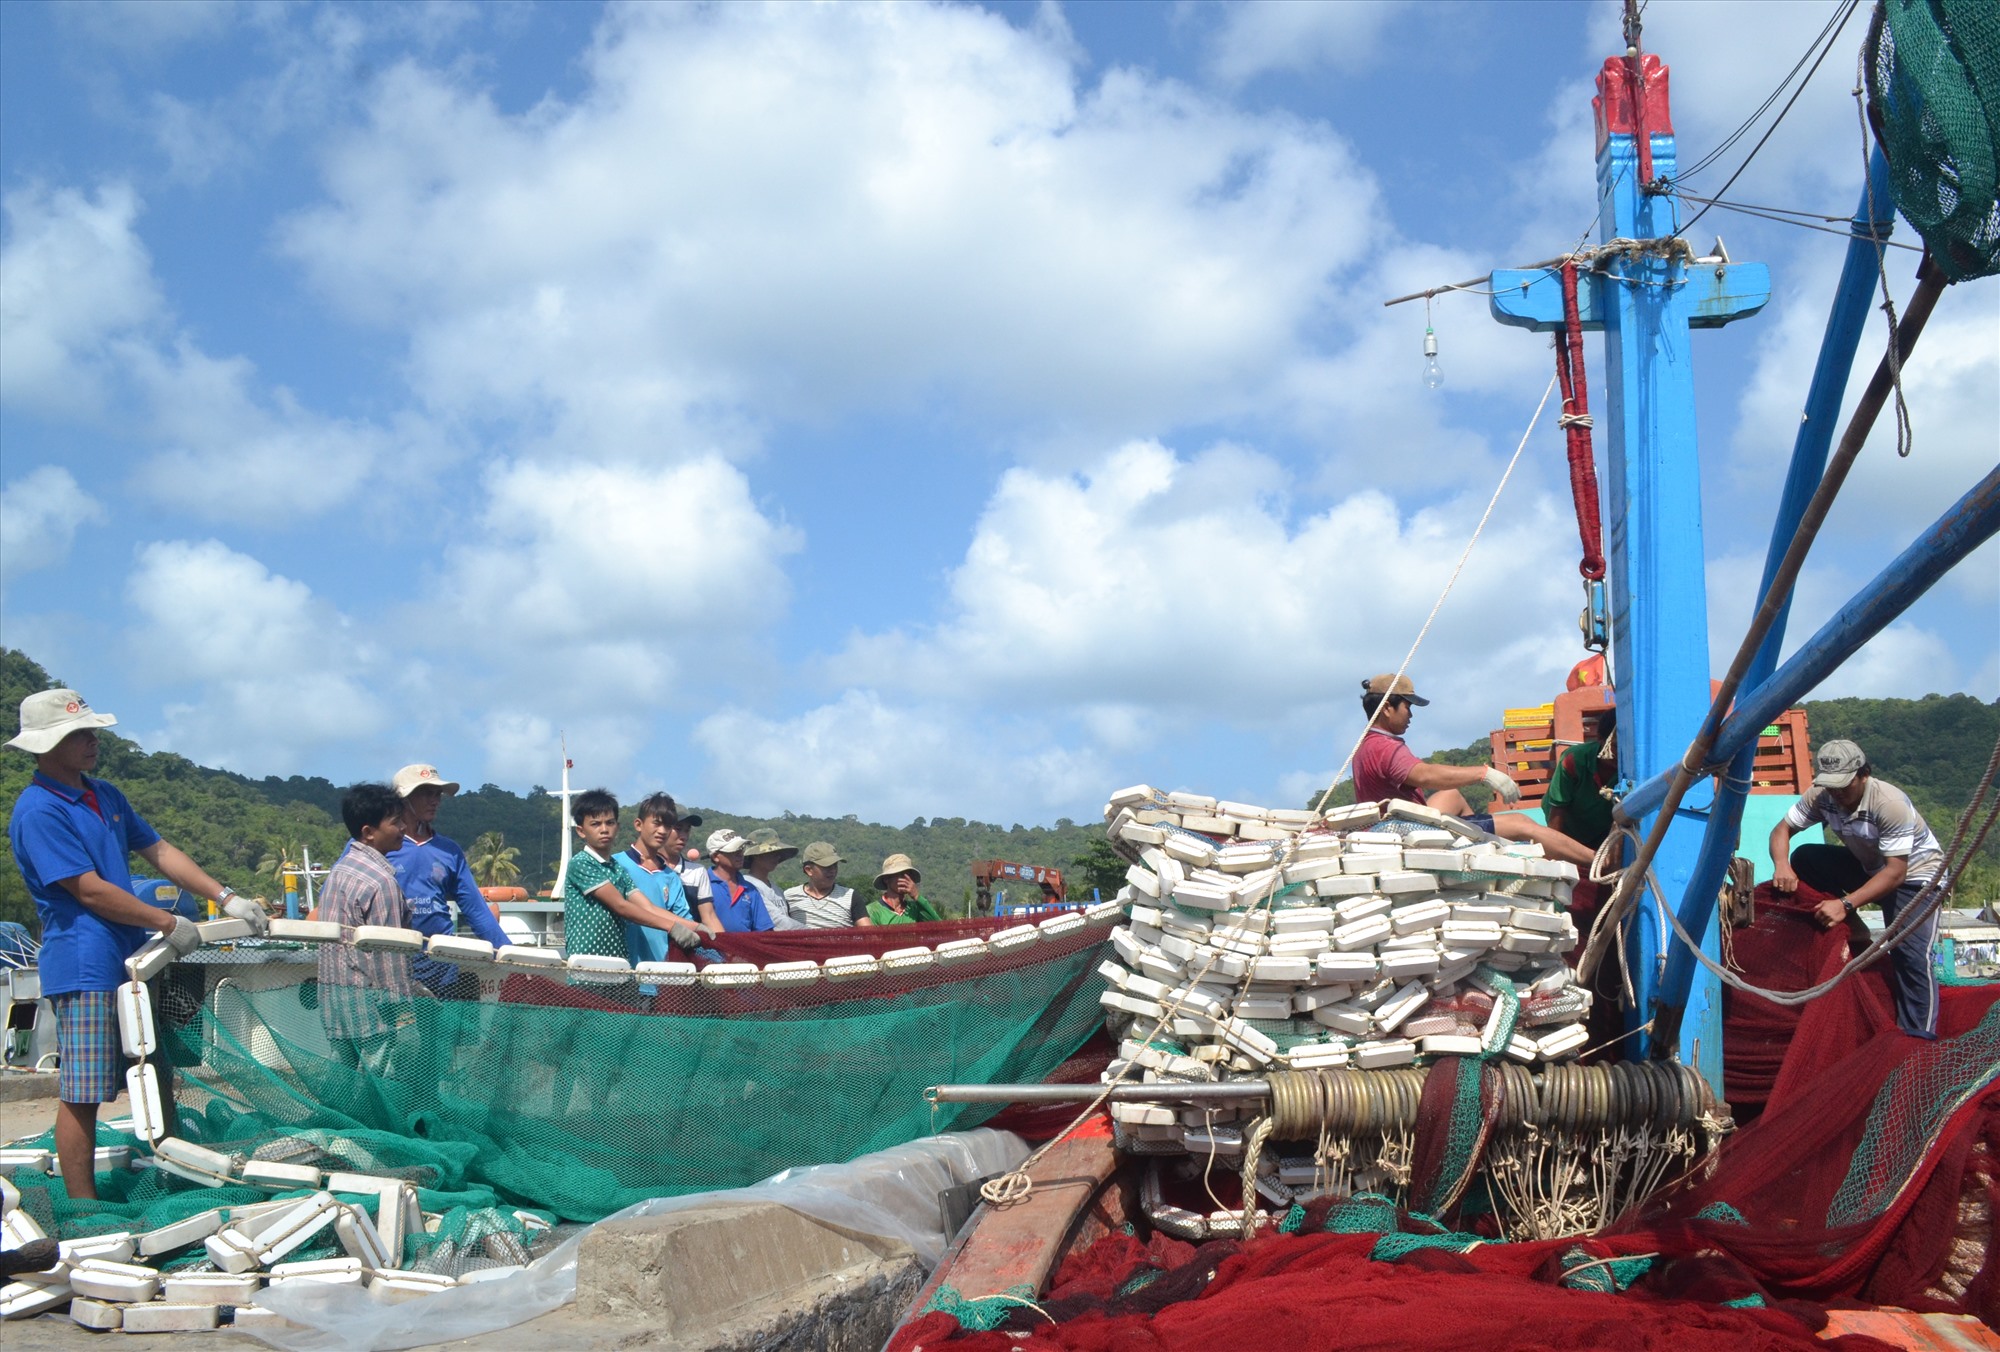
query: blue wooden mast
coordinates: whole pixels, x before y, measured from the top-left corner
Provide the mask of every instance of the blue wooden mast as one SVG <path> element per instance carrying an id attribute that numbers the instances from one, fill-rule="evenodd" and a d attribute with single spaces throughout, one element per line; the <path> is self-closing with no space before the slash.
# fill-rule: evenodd
<path id="1" fill-rule="evenodd" d="M 1696 258 L 1677 232 L 1676 202 L 1653 185 L 1672 178 L 1676 165 L 1665 65 L 1634 49 L 1607 60 L 1597 79 L 1596 114 L 1600 244 L 1578 268 L 1578 306 L 1583 327 L 1605 335 L 1604 514 L 1609 539 L 1611 668 L 1619 715 L 1619 774 L 1627 784 L 1670 771 L 1697 735 L 1711 702 L 1700 485 L 1690 329 L 1719 327 L 1758 312 L 1770 297 L 1769 273 L 1765 266 Z M 1548 332 L 1566 325 L 1559 275 L 1544 269 L 1493 273 L 1491 313 L 1502 323 Z M 1704 970 L 1690 991 L 1675 1050 L 1721 1091 L 1722 1044 L 1719 986 Z M 1642 907 L 1625 956 L 1637 999 L 1627 1019 L 1635 1029 L 1648 1021 L 1672 939 Z M 1670 905 L 1681 896 L 1694 871 L 1702 834 L 1698 819 L 1672 828 L 1653 865 Z M 1633 1038 L 1635 1055 L 1653 1054 L 1646 1033 Z M 1703 941 L 1712 955 L 1717 941 L 1712 931 Z M 1681 813 L 1697 817 L 1699 803 Z"/>

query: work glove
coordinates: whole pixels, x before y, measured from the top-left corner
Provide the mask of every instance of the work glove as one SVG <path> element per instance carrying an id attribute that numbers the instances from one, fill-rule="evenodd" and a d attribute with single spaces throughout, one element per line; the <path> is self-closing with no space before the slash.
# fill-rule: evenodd
<path id="1" fill-rule="evenodd" d="M 1496 768 L 1488 767 L 1482 773 L 1483 782 L 1493 790 L 1500 798 L 1509 803 L 1513 803 L 1519 800 L 1521 792 L 1519 785 L 1510 777 Z"/>
<path id="2" fill-rule="evenodd" d="M 185 956 L 202 945 L 202 939 L 196 923 L 182 916 L 176 916 L 170 929 L 163 932 L 167 945 L 173 950 L 176 959 Z"/>
<path id="3" fill-rule="evenodd" d="M 220 909 L 223 916 L 244 921 L 249 924 L 254 935 L 263 936 L 269 933 L 269 916 L 261 901 L 232 893 L 223 903 Z"/>

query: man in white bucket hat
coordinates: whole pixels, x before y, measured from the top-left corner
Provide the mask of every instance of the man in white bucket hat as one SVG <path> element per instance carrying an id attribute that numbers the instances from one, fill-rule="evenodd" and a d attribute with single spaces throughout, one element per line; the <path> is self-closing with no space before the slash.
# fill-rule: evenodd
<path id="1" fill-rule="evenodd" d="M 114 1100 L 125 1085 L 114 991 L 128 980 L 125 963 L 157 930 L 181 956 L 202 942 L 194 923 L 135 897 L 128 856 L 136 852 L 157 872 L 188 893 L 220 901 L 223 911 L 262 932 L 269 924 L 262 906 L 218 882 L 152 828 L 114 785 L 90 775 L 99 760 L 98 730 L 116 724 L 114 716 L 95 712 L 75 690 L 57 689 L 30 694 L 20 705 L 20 732 L 4 745 L 36 757 L 36 772 L 12 810 L 9 833 L 16 863 L 35 902 L 43 934 L 39 963 L 42 992 L 56 1010 L 60 1066 L 55 1138 L 61 1172 L 70 1199 L 95 1199 L 94 1155 L 99 1104 Z M 171 1083 L 162 1085 L 162 1108 L 171 1115 Z"/>

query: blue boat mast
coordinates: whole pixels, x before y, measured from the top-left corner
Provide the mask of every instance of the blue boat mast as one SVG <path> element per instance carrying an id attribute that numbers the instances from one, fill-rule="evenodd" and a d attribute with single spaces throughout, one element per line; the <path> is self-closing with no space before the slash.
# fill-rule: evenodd
<path id="1" fill-rule="evenodd" d="M 1697 257 L 1678 234 L 1677 202 L 1657 186 L 1673 177 L 1676 161 L 1665 65 L 1634 49 L 1606 61 L 1597 79 L 1596 114 L 1600 242 L 1578 260 L 1578 307 L 1583 329 L 1604 333 L 1606 402 L 1603 451 L 1610 590 L 1611 674 L 1619 712 L 1619 774 L 1627 784 L 1671 769 L 1689 746 L 1710 706 L 1710 677 L 1700 484 L 1690 330 L 1719 327 L 1759 312 L 1771 294 L 1766 267 Z M 1548 333 L 1566 324 L 1559 274 L 1543 269 L 1493 273 L 1491 313 L 1498 322 Z M 1689 994 L 1677 1052 L 1720 1089 L 1722 1048 L 1719 986 L 1706 973 Z M 1643 910 L 1625 957 L 1639 998 L 1627 1016 L 1631 1028 L 1645 1024 L 1673 940 Z M 1676 824 L 1656 858 L 1654 867 L 1668 897 L 1679 898 L 1692 877 L 1701 842 L 1698 824 Z M 1635 1054 L 1650 1054 L 1648 1034 L 1639 1033 Z"/>

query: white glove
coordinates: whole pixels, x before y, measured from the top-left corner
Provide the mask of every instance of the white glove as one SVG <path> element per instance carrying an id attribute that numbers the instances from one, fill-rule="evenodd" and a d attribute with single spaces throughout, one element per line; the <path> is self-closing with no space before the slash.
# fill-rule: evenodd
<path id="1" fill-rule="evenodd" d="M 1521 793 L 1520 786 L 1510 777 L 1496 768 L 1488 767 L 1482 773 L 1483 782 L 1493 790 L 1500 798 L 1509 803 L 1518 802 Z"/>
<path id="2" fill-rule="evenodd" d="M 201 935 L 195 923 L 182 916 L 175 916 L 171 928 L 162 932 L 167 944 L 173 951 L 176 958 L 183 957 L 202 945 Z"/>
<path id="3" fill-rule="evenodd" d="M 267 935 L 269 928 L 269 915 L 260 901 L 232 893 L 222 904 L 221 911 L 224 916 L 242 920 L 249 924 L 254 935 Z"/>

